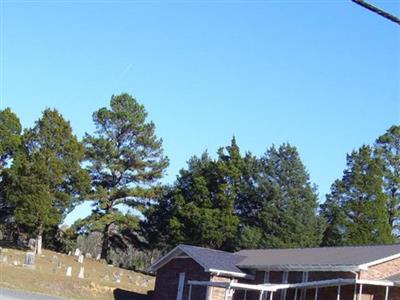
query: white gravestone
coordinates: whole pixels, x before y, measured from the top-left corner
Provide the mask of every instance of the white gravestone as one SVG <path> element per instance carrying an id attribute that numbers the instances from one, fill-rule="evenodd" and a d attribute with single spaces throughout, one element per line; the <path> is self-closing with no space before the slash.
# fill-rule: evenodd
<path id="1" fill-rule="evenodd" d="M 80 272 L 79 270 L 78 278 L 83 279 L 84 277 L 84 267 L 80 267 Z"/>
<path id="2" fill-rule="evenodd" d="M 81 254 L 81 252 L 79 248 L 76 248 L 75 253 L 74 251 L 74 256 L 80 256 Z"/>
<path id="3" fill-rule="evenodd" d="M 67 268 L 66 275 L 67 277 L 71 277 L 72 275 L 72 267 L 68 266 Z"/>
<path id="4" fill-rule="evenodd" d="M 83 264 L 84 256 L 83 255 L 79 255 L 78 259 L 78 263 L 79 263 Z"/>
<path id="5" fill-rule="evenodd" d="M 35 264 L 35 254 L 32 252 L 27 252 L 25 256 L 25 260 L 24 265 L 29 266 L 34 266 Z"/>
<path id="6" fill-rule="evenodd" d="M 36 240 L 32 238 L 31 239 L 30 238 L 28 242 L 28 246 L 31 250 L 35 250 L 36 246 Z"/>

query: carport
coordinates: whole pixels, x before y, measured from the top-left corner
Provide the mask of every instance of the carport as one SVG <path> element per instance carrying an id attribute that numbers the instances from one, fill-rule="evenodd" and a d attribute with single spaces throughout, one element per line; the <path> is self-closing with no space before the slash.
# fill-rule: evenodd
<path id="1" fill-rule="evenodd" d="M 189 286 L 188 300 L 191 300 L 191 294 L 192 286 L 201 286 L 223 288 L 224 290 L 224 299 L 228 300 L 231 291 L 240 290 L 245 290 L 243 300 L 246 300 L 247 291 L 259 291 L 259 300 L 272 300 L 275 292 L 282 290 L 294 289 L 294 293 L 293 300 L 299 300 L 300 295 L 299 291 L 303 289 L 311 289 L 315 290 L 314 295 L 315 300 L 319 300 L 319 289 L 329 287 L 337 287 L 336 300 L 341 300 L 341 286 L 355 285 L 354 291 L 353 300 L 360 300 L 363 292 L 363 286 L 369 285 L 372 286 L 380 286 L 385 289 L 385 300 L 388 300 L 389 288 L 396 285 L 394 282 L 386 280 L 373 280 L 351 279 L 340 279 L 323 280 L 299 283 L 283 284 L 248 284 L 233 282 L 196 281 L 191 279 L 187 283 Z"/>

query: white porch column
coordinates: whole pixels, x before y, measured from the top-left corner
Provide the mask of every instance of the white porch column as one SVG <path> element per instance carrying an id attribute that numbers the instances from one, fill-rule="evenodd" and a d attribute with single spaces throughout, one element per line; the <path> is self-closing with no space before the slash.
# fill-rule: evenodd
<path id="1" fill-rule="evenodd" d="M 193 285 L 189 285 L 188 300 L 191 300 L 192 286 Z"/>
<path id="2" fill-rule="evenodd" d="M 298 289 L 296 287 L 294 295 L 294 300 L 297 300 Z"/>
<path id="3" fill-rule="evenodd" d="M 338 285 L 337 290 L 337 300 L 340 300 L 341 289 L 341 285 Z"/>
<path id="4" fill-rule="evenodd" d="M 273 300 L 273 293 L 275 292 L 271 291 L 270 294 L 270 296 L 269 300 Z"/>
<path id="5" fill-rule="evenodd" d="M 246 300 L 247 298 L 247 290 L 244 290 L 244 299 L 242 300 Z"/>
<path id="6" fill-rule="evenodd" d="M 264 291 L 260 291 L 259 300 L 263 300 L 263 295 Z"/>
<path id="7" fill-rule="evenodd" d="M 314 300 L 318 300 L 318 297 L 319 289 L 320 288 L 316 287 L 315 292 Z"/>
<path id="8" fill-rule="evenodd" d="M 357 284 L 355 284 L 354 287 L 353 300 L 356 300 L 357 296 Z"/>
<path id="9" fill-rule="evenodd" d="M 228 296 L 229 288 L 225 288 L 224 299 L 224 300 L 228 300 Z"/>
<path id="10" fill-rule="evenodd" d="M 385 296 L 385 300 L 388 300 L 389 288 L 389 286 L 386 286 Z"/>
<path id="11" fill-rule="evenodd" d="M 359 291 L 358 300 L 361 300 L 362 296 L 362 289 L 363 285 L 361 283 L 360 286 Z"/>

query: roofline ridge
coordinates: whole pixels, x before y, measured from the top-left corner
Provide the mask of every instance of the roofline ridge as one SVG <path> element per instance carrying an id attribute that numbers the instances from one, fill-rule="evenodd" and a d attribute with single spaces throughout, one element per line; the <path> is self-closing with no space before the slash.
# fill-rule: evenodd
<path id="1" fill-rule="evenodd" d="M 336 246 L 332 246 L 312 247 L 298 247 L 288 248 L 290 247 L 282 248 L 257 248 L 259 249 L 254 248 L 248 249 L 244 249 L 234 252 L 234 254 L 238 254 L 243 251 L 258 251 L 279 250 L 294 250 L 315 249 L 327 249 L 348 248 L 356 248 L 377 247 L 396 246 L 400 246 L 400 243 L 392 243 L 390 244 L 380 244 L 360 245 L 352 245 Z"/>
<path id="2" fill-rule="evenodd" d="M 227 254 L 235 254 L 235 252 L 231 252 L 217 249 L 210 248 L 198 246 L 186 244 L 179 244 L 178 247 L 182 246 L 186 247 L 184 246 L 191 247 L 201 249 L 205 249 L 211 251 L 219 252 Z"/>

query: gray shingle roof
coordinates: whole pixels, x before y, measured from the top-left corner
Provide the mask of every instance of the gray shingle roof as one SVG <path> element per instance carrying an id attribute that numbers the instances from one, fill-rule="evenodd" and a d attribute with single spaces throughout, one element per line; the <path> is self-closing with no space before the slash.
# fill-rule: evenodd
<path id="1" fill-rule="evenodd" d="M 400 244 L 394 245 L 361 246 L 347 247 L 337 247 L 315 248 L 283 249 L 243 250 L 235 253 L 243 257 L 236 266 L 244 268 L 250 266 L 256 267 L 284 265 L 313 266 L 317 265 L 358 266 L 398 254 L 400 254 Z"/>
<path id="2" fill-rule="evenodd" d="M 178 247 L 207 269 L 214 269 L 232 272 L 244 273 L 235 265 L 244 258 L 240 255 L 233 253 L 223 251 L 215 250 L 193 246 L 185 245 L 180 245 Z"/>

